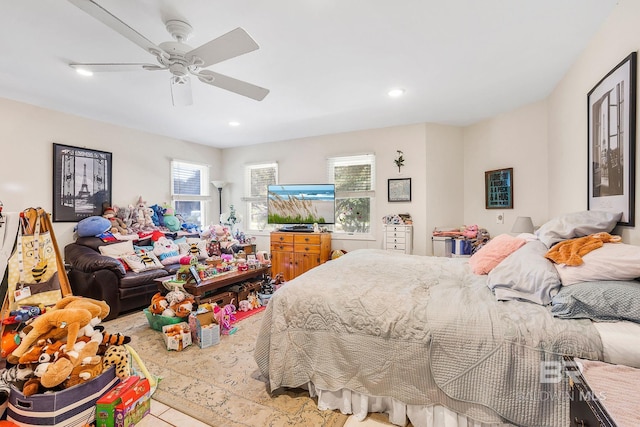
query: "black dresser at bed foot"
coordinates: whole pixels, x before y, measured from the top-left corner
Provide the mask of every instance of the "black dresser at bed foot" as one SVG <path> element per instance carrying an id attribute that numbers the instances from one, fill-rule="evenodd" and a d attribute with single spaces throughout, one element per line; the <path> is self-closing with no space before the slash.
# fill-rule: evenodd
<path id="1" fill-rule="evenodd" d="M 571 358 L 565 358 L 567 374 L 569 378 L 570 390 L 570 427 L 613 427 L 640 426 L 640 397 L 637 392 L 640 381 L 640 369 L 601 362 L 583 360 Z"/>

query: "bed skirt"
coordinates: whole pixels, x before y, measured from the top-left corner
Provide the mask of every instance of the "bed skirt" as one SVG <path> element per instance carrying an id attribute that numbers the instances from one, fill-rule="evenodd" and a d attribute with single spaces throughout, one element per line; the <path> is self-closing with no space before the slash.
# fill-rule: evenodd
<path id="1" fill-rule="evenodd" d="M 334 392 L 318 389 L 310 382 L 308 388 L 311 397 L 317 397 L 319 410 L 339 410 L 344 414 L 352 414 L 356 420 L 363 421 L 369 413 L 388 413 L 390 423 L 400 426 L 406 426 L 409 420 L 413 427 L 515 427 L 511 424 L 506 423 L 498 424 L 480 422 L 459 414 L 441 405 L 408 405 L 389 397 L 372 397 L 345 389 L 339 390 Z"/>

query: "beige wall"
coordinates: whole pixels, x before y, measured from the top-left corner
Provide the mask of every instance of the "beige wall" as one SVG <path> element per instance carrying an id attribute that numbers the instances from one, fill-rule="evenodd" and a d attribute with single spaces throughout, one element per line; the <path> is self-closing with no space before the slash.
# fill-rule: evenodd
<path id="1" fill-rule="evenodd" d="M 464 221 L 467 225 L 476 224 L 487 229 L 491 236 L 509 232 L 517 216 L 531 216 L 535 225 L 540 225 L 548 219 L 547 189 L 547 178 L 548 174 L 547 155 L 547 105 L 545 101 L 540 101 L 465 128 L 464 133 Z M 485 209 L 484 171 L 513 167 L 513 209 Z M 496 224 L 496 215 L 499 211 L 504 214 L 504 224 Z"/>
<path id="2" fill-rule="evenodd" d="M 223 191 L 223 210 L 230 202 L 240 207 L 243 188 L 242 176 L 244 165 L 269 161 L 278 161 L 279 183 L 318 183 L 327 182 L 326 157 L 368 153 L 376 154 L 376 198 L 372 213 L 372 239 L 357 239 L 352 236 L 333 235 L 333 249 L 381 248 L 381 218 L 386 214 L 410 213 L 414 220 L 414 254 L 431 254 L 431 230 L 442 222 L 458 224 L 462 221 L 462 175 L 455 176 L 455 171 L 461 163 L 462 153 L 462 134 L 459 128 L 437 125 L 417 124 L 413 125 L 345 133 L 257 145 L 233 149 L 225 149 L 223 153 L 225 180 L 232 182 L 231 186 Z M 410 177 L 412 181 L 412 201 L 408 203 L 388 203 L 387 198 L 387 178 Z M 268 233 L 250 233 L 257 236 L 258 250 L 268 250 Z M 397 155 L 396 150 L 402 150 L 406 161 L 400 175 L 393 161 Z"/>
<path id="3" fill-rule="evenodd" d="M 4 212 L 16 212 L 32 206 L 41 206 L 51 213 L 52 209 L 53 143 L 82 147 L 111 152 L 113 157 L 112 203 L 119 205 L 134 203 L 140 195 L 150 204 L 170 202 L 170 161 L 174 158 L 209 163 L 214 171 L 220 168 L 221 153 L 218 149 L 111 125 L 0 98 L 0 178 L 0 201 L 4 202 Z M 60 249 L 73 240 L 73 228 L 77 223 L 53 223 Z"/>
<path id="4" fill-rule="evenodd" d="M 548 185 L 549 217 L 563 213 L 584 210 L 587 206 L 587 94 L 608 72 L 633 51 L 637 51 L 640 46 L 640 33 L 638 25 L 640 14 L 640 2 L 633 0 L 620 0 L 598 33 L 591 41 L 579 59 L 575 62 L 548 99 L 549 135 L 548 143 L 549 147 L 549 180 Z M 622 233 L 625 242 L 640 245 L 640 232 L 638 228 L 620 227 L 616 232 Z M 635 220 L 640 226 L 640 198 L 636 190 Z M 636 188 L 640 190 L 640 163 L 636 155 Z M 637 135 L 636 148 L 640 144 Z"/>

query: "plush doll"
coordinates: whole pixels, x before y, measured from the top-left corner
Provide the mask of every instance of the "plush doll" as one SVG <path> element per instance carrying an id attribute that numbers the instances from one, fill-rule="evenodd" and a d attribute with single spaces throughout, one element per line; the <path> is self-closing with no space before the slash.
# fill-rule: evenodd
<path id="1" fill-rule="evenodd" d="M 116 217 L 122 221 L 125 225 L 128 230 L 132 224 L 132 220 L 131 216 L 133 207 L 130 203 L 128 206 L 119 207 L 115 205 L 113 207 L 116 213 Z"/>
<path id="2" fill-rule="evenodd" d="M 135 207 L 136 217 L 136 223 L 133 225 L 139 230 L 148 230 L 154 227 L 152 216 L 153 210 L 146 206 L 146 201 L 143 200 L 140 195 Z"/>
<path id="3" fill-rule="evenodd" d="M 152 296 L 151 302 L 148 309 L 152 313 L 157 315 L 161 315 L 169 306 L 167 299 L 159 292 Z"/>
<path id="4" fill-rule="evenodd" d="M 187 317 L 193 310 L 195 305 L 195 301 L 193 297 L 189 296 L 179 302 L 170 305 L 170 309 L 175 313 L 175 316 L 183 318 Z"/>
<path id="5" fill-rule="evenodd" d="M 163 235 L 163 236 L 158 238 L 154 243 L 153 248 L 153 252 L 158 258 L 163 265 L 175 264 L 179 262 L 180 254 L 179 252 L 180 250 L 179 246 L 173 240 L 169 239 Z"/>
<path id="6" fill-rule="evenodd" d="M 126 347 L 123 345 L 112 345 L 107 348 L 102 360 L 103 368 L 103 372 L 107 370 L 111 365 L 115 366 L 115 374 L 122 380 L 126 380 L 131 374 L 131 367 L 129 361 L 129 354 Z"/>
<path id="7" fill-rule="evenodd" d="M 89 342 L 77 342 L 72 348 L 66 344 L 63 347 L 58 359 L 47 367 L 44 373 L 40 376 L 41 385 L 47 388 L 53 388 L 63 383 L 72 373 L 75 368 L 81 364 L 92 365 L 99 363 L 102 359 L 97 354 L 102 338 L 102 334 L 98 332 L 94 334 Z"/>
<path id="8" fill-rule="evenodd" d="M 81 329 L 88 325 L 93 317 L 91 312 L 85 309 L 77 308 L 63 308 L 65 309 L 49 310 L 34 319 L 30 325 L 31 329 L 23 339 L 18 347 L 11 353 L 7 359 L 9 363 L 16 364 L 21 356 L 35 343 L 46 334 L 66 336 L 67 345 L 70 347 L 74 345 L 77 339 Z"/>
<path id="9" fill-rule="evenodd" d="M 233 247 L 238 244 L 238 241 L 233 239 L 230 232 L 228 228 L 222 225 L 217 224 L 212 226 L 213 238 L 220 243 L 221 250 L 226 253 L 233 252 Z"/>
<path id="10" fill-rule="evenodd" d="M 169 206 L 165 206 L 163 211 L 164 217 L 164 225 L 171 231 L 175 232 L 179 231 L 181 227 L 181 223 L 179 219 L 175 215 L 173 207 Z"/>
<path id="11" fill-rule="evenodd" d="M 65 389 L 88 381 L 100 375 L 103 371 L 102 357 L 97 360 L 98 361 L 93 360 L 82 362 L 74 368 L 69 376 L 62 384 Z"/>
<path id="12" fill-rule="evenodd" d="M 476 225 L 469 225 L 471 226 L 466 226 L 462 233 L 463 236 L 469 239 L 474 239 L 477 237 L 478 231 L 478 226 Z"/>
<path id="13" fill-rule="evenodd" d="M 113 233 L 128 234 L 130 230 L 128 230 L 125 222 L 121 219 L 116 216 L 116 211 L 111 207 L 106 207 L 103 212 L 102 216 L 107 219 L 111 222 L 111 227 L 110 231 Z"/>
<path id="14" fill-rule="evenodd" d="M 162 207 L 156 204 L 155 204 L 150 207 L 152 211 L 152 216 L 151 214 L 152 221 L 155 226 L 159 226 L 161 227 L 165 226 L 164 221 L 164 215 L 163 211 L 164 211 Z"/>

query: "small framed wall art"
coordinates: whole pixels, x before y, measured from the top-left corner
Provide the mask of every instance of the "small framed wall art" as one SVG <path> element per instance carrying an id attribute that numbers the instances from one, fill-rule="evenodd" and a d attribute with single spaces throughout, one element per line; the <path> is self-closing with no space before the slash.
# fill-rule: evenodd
<path id="1" fill-rule="evenodd" d="M 388 179 L 388 202 L 411 202 L 411 178 L 398 178 L 396 179 Z"/>
<path id="2" fill-rule="evenodd" d="M 486 209 L 513 209 L 513 168 L 507 168 L 505 169 L 500 169 L 485 172 L 485 205 Z"/>

